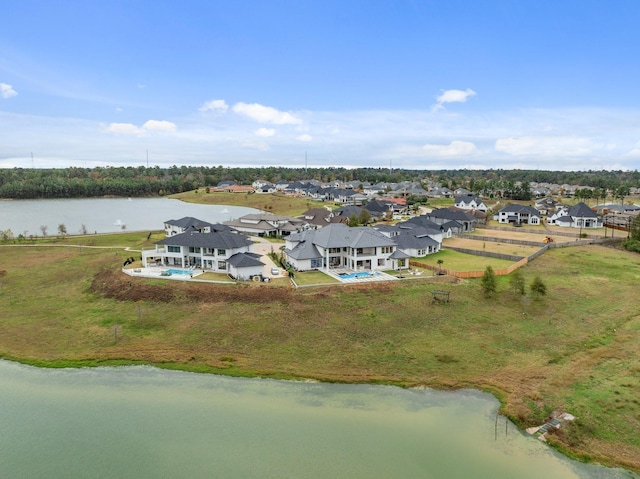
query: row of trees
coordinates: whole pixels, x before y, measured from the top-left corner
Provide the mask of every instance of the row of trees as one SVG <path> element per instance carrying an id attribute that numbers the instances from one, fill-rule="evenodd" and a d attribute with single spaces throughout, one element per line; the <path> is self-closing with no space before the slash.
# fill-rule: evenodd
<path id="1" fill-rule="evenodd" d="M 138 166 L 140 167 L 113 167 L 46 169 L 20 168 L 0 169 L 0 197 L 21 199 L 114 196 L 148 196 L 170 194 L 216 185 L 221 181 L 232 180 L 239 184 L 250 184 L 259 179 L 270 182 L 314 179 L 323 182 L 336 180 L 369 182 L 373 184 L 382 182 L 397 183 L 404 181 L 434 182 L 451 188 L 464 187 L 475 193 L 518 200 L 530 200 L 529 184 L 533 181 L 561 184 L 567 183 L 598 188 L 605 192 L 628 191 L 632 187 L 640 187 L 640 172 L 608 171 L 570 172 L 527 170 L 395 170 L 381 168 L 363 168 L 349 169 L 337 167 L 321 168 L 288 168 L 282 167 L 242 168 L 194 166 L 174 166 L 167 168 Z M 580 194 L 589 194 L 586 190 Z"/>
<path id="2" fill-rule="evenodd" d="M 486 297 L 492 297 L 497 291 L 497 277 L 491 265 L 487 266 L 483 275 L 481 278 L 481 286 Z M 510 276 L 510 285 L 512 290 L 515 295 L 524 296 L 526 293 L 526 285 L 524 277 L 519 269 L 516 269 Z M 539 276 L 536 276 L 530 284 L 529 288 L 532 295 L 536 298 L 546 295 L 546 285 Z"/>
<path id="3" fill-rule="evenodd" d="M 20 243 L 28 239 L 31 240 L 35 239 L 35 235 L 27 235 L 26 232 L 15 235 L 11 229 L 7 229 L 5 230 L 0 230 L 0 242 L 16 242 Z M 57 234 L 60 238 L 66 236 L 68 232 L 66 225 L 62 223 L 57 226 Z M 46 225 L 40 225 L 39 229 L 43 238 L 47 237 L 49 233 L 49 227 Z M 82 224 L 78 234 L 86 235 L 89 233 L 86 225 Z"/>

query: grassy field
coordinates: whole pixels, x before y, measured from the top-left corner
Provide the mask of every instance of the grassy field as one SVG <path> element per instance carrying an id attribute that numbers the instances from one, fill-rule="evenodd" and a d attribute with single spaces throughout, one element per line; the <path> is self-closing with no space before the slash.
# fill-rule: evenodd
<path id="1" fill-rule="evenodd" d="M 523 426 L 539 425 L 551 411 L 563 408 L 579 419 L 550 438 L 553 443 L 572 454 L 640 470 L 640 311 L 637 289 L 640 281 L 640 256 L 625 251 L 597 246 L 552 249 L 522 269 L 527 284 L 540 275 L 547 287 L 546 297 L 518 296 L 510 290 L 508 277 L 498 277 L 499 292 L 492 298 L 484 298 L 478 279 L 435 284 L 425 281 L 402 281 L 352 286 L 292 289 L 286 280 L 266 284 L 214 285 L 131 278 L 120 273 L 121 263 L 133 253 L 114 246 L 141 246 L 153 241 L 143 234 L 127 233 L 120 235 L 98 235 L 76 240 L 92 240 L 94 247 L 60 246 L 0 246 L 0 353 L 2 357 L 45 366 L 116 364 L 141 362 L 201 372 L 354 382 L 376 382 L 410 386 L 423 385 L 441 388 L 475 387 L 494 392 L 504 404 L 503 411 Z M 483 269 L 477 258 L 442 250 L 443 267 L 462 268 Z M 450 303 L 433 303 L 431 289 L 450 290 Z"/>
<path id="2" fill-rule="evenodd" d="M 198 190 L 198 192 L 192 191 L 171 195 L 171 198 L 193 203 L 219 205 L 243 206 L 288 216 L 297 216 L 311 208 L 322 207 L 323 203 L 315 202 L 311 201 L 307 198 L 302 198 L 284 195 L 285 194 L 272 194 L 266 195 L 260 194 L 234 193 L 218 192 L 207 193 L 203 190 Z"/>

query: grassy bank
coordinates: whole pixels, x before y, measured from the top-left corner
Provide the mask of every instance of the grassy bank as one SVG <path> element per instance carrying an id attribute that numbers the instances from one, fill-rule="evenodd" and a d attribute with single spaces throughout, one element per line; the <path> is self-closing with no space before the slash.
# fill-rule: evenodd
<path id="1" fill-rule="evenodd" d="M 193 203 L 203 204 L 222 205 L 239 206 L 253 208 L 282 215 L 293 216 L 297 216 L 311 208 L 318 207 L 322 207 L 325 203 L 314 202 L 306 198 L 293 197 L 282 194 L 230 193 L 222 192 L 216 192 L 206 193 L 205 190 L 197 190 L 171 195 L 171 198 Z"/>
<path id="2" fill-rule="evenodd" d="M 99 235 L 76 240 L 110 248 L 47 246 L 32 247 L 0 246 L 0 356 L 44 366 L 146 363 L 193 371 L 352 382 L 379 382 L 409 386 L 424 385 L 442 388 L 475 387 L 495 392 L 504 403 L 504 412 L 523 426 L 540 424 L 553 409 L 565 409 L 579 418 L 551 438 L 573 455 L 585 454 L 602 462 L 640 470 L 640 359 L 640 322 L 637 286 L 640 279 L 640 255 L 598 246 L 553 249 L 522 269 L 527 285 L 538 274 L 546 283 L 548 294 L 540 299 L 512 294 L 506 277 L 499 278 L 499 293 L 493 298 L 484 298 L 478 280 L 432 284 L 428 280 L 293 290 L 285 284 L 211 285 L 133 278 L 120 274 L 121 262 L 133 253 L 115 247 L 125 243 L 137 247 L 150 243 L 146 234 L 127 233 L 123 235 Z M 432 303 L 431 289 L 450 290 L 450 303 Z M 453 256 L 445 258 L 444 267 L 455 261 Z"/>

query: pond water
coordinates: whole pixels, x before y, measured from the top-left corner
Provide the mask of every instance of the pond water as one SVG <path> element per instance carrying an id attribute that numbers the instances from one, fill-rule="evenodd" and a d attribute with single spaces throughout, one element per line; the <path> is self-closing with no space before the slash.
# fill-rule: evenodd
<path id="1" fill-rule="evenodd" d="M 0 360 L 0 478 L 236 478 L 419 478 L 423 479 L 472 478 L 513 479 L 638 478 L 625 471 L 581 464 L 568 460 L 537 440 L 520 432 L 501 416 L 496 423 L 497 401 L 490 395 L 474 391 L 443 392 L 368 385 L 345 385 L 234 378 L 160 370 L 152 367 L 134 367 L 46 370 Z"/>
<path id="2" fill-rule="evenodd" d="M 31 235 L 42 236 L 41 226 L 47 226 L 47 235 L 56 235 L 60 224 L 65 225 L 68 234 L 80 234 L 84 225 L 88 233 L 106 233 L 126 231 L 162 230 L 164 221 L 190 216 L 212 223 L 220 223 L 259 211 L 255 209 L 233 206 L 194 204 L 167 198 L 88 198 L 82 199 L 12 200 L 0 201 L 0 230 L 10 229 L 16 237 L 21 234 L 27 237 Z"/>

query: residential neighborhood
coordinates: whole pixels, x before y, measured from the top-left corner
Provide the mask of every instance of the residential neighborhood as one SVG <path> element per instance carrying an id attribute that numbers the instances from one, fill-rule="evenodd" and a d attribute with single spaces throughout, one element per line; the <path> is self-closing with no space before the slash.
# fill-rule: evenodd
<path id="1" fill-rule="evenodd" d="M 622 224 L 620 218 L 640 213 L 640 206 L 628 205 L 622 209 L 614 205 L 590 207 L 584 202 L 567 201 L 567 196 L 552 196 L 553 188 L 537 185 L 529 187 L 533 200 L 515 202 L 493 197 L 482 197 L 464 188 L 450 190 L 432 182 L 423 185 L 415 182 L 370 184 L 364 181 L 320 183 L 314 180 L 289 182 L 281 180 L 275 183 L 257 181 L 248 189 L 231 181 L 223 182 L 208 190 L 212 193 L 270 194 L 309 198 L 311 207 L 296 217 L 263 212 L 248 214 L 219 224 L 192 217 L 166 220 L 164 226 L 165 238 L 155 243 L 155 248 L 142 251 L 142 266 L 149 271 L 170 270 L 164 276 L 185 274 L 182 279 L 193 277 L 205 272 L 222 273 L 237 281 L 269 278 L 271 270 L 280 275 L 281 270 L 290 274 L 317 271 L 343 278 L 349 274 L 376 274 L 411 270 L 412 264 L 447 247 L 447 240 L 458 237 L 473 238 L 473 233 L 480 228 L 484 237 L 491 236 L 493 227 L 545 228 L 538 231 L 540 248 L 557 246 L 547 228 L 576 230 L 575 238 L 584 238 L 584 232 L 602 229 L 608 216 L 608 226 L 613 227 L 612 215 Z M 407 198 L 424 198 L 414 207 L 407 206 Z M 565 194 L 582 190 L 564 185 L 560 188 Z M 429 207 L 429 198 L 437 204 L 452 206 Z M 271 242 L 268 249 L 257 247 L 264 241 Z M 479 255 L 495 253 L 477 251 Z"/>

